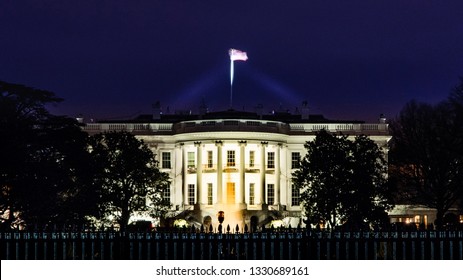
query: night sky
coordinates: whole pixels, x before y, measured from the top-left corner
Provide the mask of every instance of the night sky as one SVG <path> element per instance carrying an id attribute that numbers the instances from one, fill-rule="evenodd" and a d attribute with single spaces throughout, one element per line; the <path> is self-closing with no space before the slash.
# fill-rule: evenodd
<path id="1" fill-rule="evenodd" d="M 151 113 L 151 103 L 160 101 L 164 112 L 182 110 L 197 111 L 203 98 L 211 111 L 226 110 L 230 105 L 230 62 L 227 49 L 236 48 L 247 52 L 249 61 L 235 61 L 235 75 L 233 87 L 233 109 L 250 110 L 261 103 L 267 111 L 283 109 L 292 112 L 306 99 L 312 113 L 324 114 L 326 118 L 376 121 L 381 112 L 390 118 L 395 117 L 405 103 L 412 99 L 432 103 L 444 100 L 463 74 L 463 1 L 431 0 L 344 1 L 282 0 L 228 1 L 172 0 L 166 1 L 144 0 L 0 0 L 0 80 L 50 90 L 66 101 L 50 109 L 52 113 L 98 119 L 132 118 L 141 113 Z"/>

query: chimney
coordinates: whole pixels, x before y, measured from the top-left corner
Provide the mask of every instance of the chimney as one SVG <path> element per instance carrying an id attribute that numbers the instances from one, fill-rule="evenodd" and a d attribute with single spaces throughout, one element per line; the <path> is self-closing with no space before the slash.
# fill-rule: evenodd
<path id="1" fill-rule="evenodd" d="M 201 102 L 199 109 L 199 114 L 200 116 L 204 116 L 207 112 L 208 114 L 208 110 L 204 97 L 203 99 L 202 97 Z"/>
<path id="2" fill-rule="evenodd" d="M 262 118 L 263 112 L 263 106 L 262 104 L 258 104 L 255 108 L 255 110 L 256 114 L 260 117 L 258 118 Z"/>
<path id="3" fill-rule="evenodd" d="M 379 118 L 379 123 L 381 124 L 385 124 L 387 120 L 384 114 L 381 114 Z"/>
<path id="4" fill-rule="evenodd" d="M 308 103 L 307 101 L 303 101 L 302 103 L 301 112 L 301 119 L 304 120 L 308 120 L 309 118 L 309 112 Z"/>
<path id="5" fill-rule="evenodd" d="M 76 118 L 76 121 L 81 124 L 84 123 L 84 119 L 82 115 L 78 115 Z"/>
<path id="6" fill-rule="evenodd" d="M 159 101 L 157 101 L 152 105 L 153 111 L 153 120 L 160 120 L 162 112 L 161 111 L 161 106 Z"/>

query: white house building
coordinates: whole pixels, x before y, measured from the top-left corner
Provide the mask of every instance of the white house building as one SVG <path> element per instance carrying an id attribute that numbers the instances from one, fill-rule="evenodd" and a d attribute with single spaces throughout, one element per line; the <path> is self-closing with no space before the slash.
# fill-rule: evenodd
<path id="1" fill-rule="evenodd" d="M 157 156 L 161 171 L 168 173 L 171 180 L 171 187 L 164 195 L 172 202 L 171 217 L 184 219 L 194 224 L 218 225 L 217 217 L 219 210 L 224 212 L 224 225 L 229 225 L 233 228 L 237 225 L 241 228 L 246 224 L 252 227 L 263 227 L 273 220 L 281 220 L 287 225 L 297 227 L 300 222 L 301 211 L 298 188 L 293 187 L 291 177 L 305 153 L 304 143 L 313 140 L 317 131 L 323 129 L 336 133 L 342 132 L 352 137 L 361 134 L 367 135 L 381 147 L 387 156 L 388 142 L 391 138 L 388 131 L 388 125 L 383 118 L 376 123 L 330 121 L 319 115 L 309 115 L 306 103 L 299 112 L 292 114 L 285 112 L 277 112 L 266 115 L 259 112 L 243 112 L 232 110 L 220 112 L 203 112 L 197 115 L 187 114 L 162 114 L 156 105 L 154 115 L 141 116 L 133 120 L 91 123 L 87 123 L 84 130 L 92 134 L 108 131 L 130 131 L 147 144 Z"/>

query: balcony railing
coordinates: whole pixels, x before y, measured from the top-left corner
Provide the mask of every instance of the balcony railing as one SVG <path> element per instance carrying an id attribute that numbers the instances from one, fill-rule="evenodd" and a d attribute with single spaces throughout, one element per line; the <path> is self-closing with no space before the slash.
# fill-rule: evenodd
<path id="1" fill-rule="evenodd" d="M 379 123 L 375 124 L 376 123 L 370 124 L 351 124 L 345 123 L 347 124 L 331 123 L 326 124 L 308 123 L 298 123 L 296 124 L 290 124 L 291 130 L 293 132 L 314 132 L 322 130 L 326 130 L 332 132 L 355 132 L 359 133 L 372 132 L 388 133 L 388 124 Z"/>
<path id="2" fill-rule="evenodd" d="M 216 120 L 216 121 L 206 121 L 196 122 L 192 121 L 175 124 L 169 123 L 87 123 L 82 129 L 87 132 L 91 133 L 95 133 L 111 131 L 125 131 L 142 134 L 143 133 L 170 133 L 174 134 L 194 132 L 219 131 L 241 131 L 264 132 L 289 134 L 310 133 L 314 133 L 323 129 L 332 132 L 343 132 L 347 134 L 388 134 L 388 124 L 382 123 L 372 123 L 368 124 L 360 123 L 295 123 L 287 124 L 279 122 L 258 121 L 248 122 L 244 120 L 237 120 L 232 122 Z"/>
<path id="3" fill-rule="evenodd" d="M 117 131 L 140 132 L 165 132 L 172 131 L 172 124 L 163 124 L 149 123 L 143 124 L 119 123 L 115 124 L 109 123 L 87 123 L 83 128 L 84 131 L 89 132 L 100 133 L 98 132 Z"/>

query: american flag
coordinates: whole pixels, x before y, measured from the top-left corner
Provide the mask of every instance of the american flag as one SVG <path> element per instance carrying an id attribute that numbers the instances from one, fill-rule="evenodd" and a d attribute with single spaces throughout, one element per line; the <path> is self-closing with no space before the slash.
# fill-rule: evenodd
<path id="1" fill-rule="evenodd" d="M 231 49 L 229 50 L 230 60 L 233 61 L 237 60 L 246 61 L 248 59 L 247 54 L 248 53 L 235 49 Z"/>

